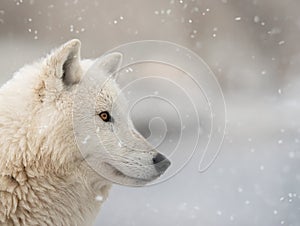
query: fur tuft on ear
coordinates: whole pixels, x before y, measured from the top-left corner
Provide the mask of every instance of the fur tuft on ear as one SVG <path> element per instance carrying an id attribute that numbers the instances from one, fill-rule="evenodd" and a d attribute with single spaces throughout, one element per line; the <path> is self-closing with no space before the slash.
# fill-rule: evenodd
<path id="1" fill-rule="evenodd" d="M 51 66 L 55 68 L 55 76 L 60 79 L 62 79 L 63 83 L 68 86 L 70 86 L 79 82 L 81 78 L 82 74 L 82 70 L 80 64 L 80 51 L 81 43 L 78 39 L 74 39 L 69 41 L 53 52 L 50 56 L 50 62 Z"/>
<path id="2" fill-rule="evenodd" d="M 121 53 L 117 52 L 113 52 L 105 55 L 98 60 L 98 68 L 103 71 L 103 72 L 109 76 L 113 75 L 111 76 L 115 77 L 116 75 L 116 73 L 115 73 L 119 68 L 121 66 L 122 62 L 123 55 Z"/>

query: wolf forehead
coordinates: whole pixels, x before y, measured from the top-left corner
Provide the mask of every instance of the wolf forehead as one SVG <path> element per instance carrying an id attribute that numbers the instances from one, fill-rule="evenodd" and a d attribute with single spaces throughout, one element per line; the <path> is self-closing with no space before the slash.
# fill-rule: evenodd
<path id="1" fill-rule="evenodd" d="M 76 89 L 73 91 L 75 99 L 84 99 L 94 103 L 97 106 L 107 107 L 111 107 L 115 104 L 122 105 L 127 105 L 127 100 L 124 95 L 124 94 L 117 81 L 117 75 L 112 77 L 100 71 L 97 73 L 93 73 L 88 70 L 85 72 L 83 72 L 82 80 L 76 85 Z M 90 66 L 93 67 L 95 66 Z"/>
<path id="2" fill-rule="evenodd" d="M 95 100 L 95 107 L 96 111 L 102 111 L 106 110 L 109 111 L 113 109 L 114 108 L 119 108 L 125 110 L 126 110 L 127 106 L 127 100 L 124 96 L 121 90 L 114 80 L 108 80 L 103 84 L 101 88 L 96 88 L 97 92 Z"/>

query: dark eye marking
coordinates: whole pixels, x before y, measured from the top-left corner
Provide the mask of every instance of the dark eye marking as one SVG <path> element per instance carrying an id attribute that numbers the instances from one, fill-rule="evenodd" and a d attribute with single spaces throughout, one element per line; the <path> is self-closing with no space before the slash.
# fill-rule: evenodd
<path id="1" fill-rule="evenodd" d="M 104 122 L 112 122 L 112 118 L 109 113 L 108 111 L 104 111 L 100 113 L 99 116 Z"/>

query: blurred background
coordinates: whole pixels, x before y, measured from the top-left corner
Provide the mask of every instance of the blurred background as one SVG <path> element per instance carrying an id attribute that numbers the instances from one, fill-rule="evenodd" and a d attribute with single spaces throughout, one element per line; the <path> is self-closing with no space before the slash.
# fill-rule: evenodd
<path id="1" fill-rule="evenodd" d="M 114 186 L 108 199 L 103 206 L 95 225 L 121 225 L 128 226 L 139 225 L 190 226 L 265 225 L 270 226 L 279 225 L 300 226 L 300 97 L 300 47 L 298 43 L 300 39 L 300 2 L 296 0 L 241 0 L 125 0 L 69 0 L 65 1 L 53 0 L 1 0 L 0 5 L 0 84 L 6 82 L 20 67 L 44 56 L 53 48 L 73 38 L 79 38 L 82 43 L 82 58 L 94 58 L 119 45 L 129 42 L 147 39 L 163 40 L 173 42 L 186 47 L 197 53 L 209 66 L 216 76 L 224 93 L 227 109 L 227 127 L 225 139 L 220 154 L 214 164 L 205 172 L 199 174 L 198 169 L 200 158 L 198 153 L 179 174 L 167 181 L 158 185 L 144 188 L 133 188 Z M 146 123 L 137 126 L 142 131 Z"/>

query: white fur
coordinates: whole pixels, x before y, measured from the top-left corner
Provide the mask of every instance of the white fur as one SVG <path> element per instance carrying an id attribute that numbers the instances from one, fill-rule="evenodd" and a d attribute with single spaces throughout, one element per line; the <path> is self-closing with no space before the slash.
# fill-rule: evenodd
<path id="1" fill-rule="evenodd" d="M 158 172 L 153 163 L 153 157 L 158 154 L 145 139 L 134 129 L 126 111 L 126 102 L 114 80 L 109 80 L 104 87 L 92 82 L 89 92 L 78 93 L 82 79 L 92 64 L 99 68 L 100 73 L 99 79 L 104 77 L 117 70 L 121 60 L 121 55 L 117 53 L 108 55 L 96 61 L 88 60 L 80 61 L 80 42 L 76 40 L 71 40 L 45 58 L 34 64 L 23 68 L 8 82 L 0 90 L 0 225 L 92 225 L 102 203 L 107 197 L 112 181 L 132 185 L 142 185 L 160 176 L 164 170 Z M 84 135 L 96 133 L 93 128 L 78 124 L 75 138 L 74 133 L 73 117 L 74 97 L 78 101 L 84 101 L 87 105 L 96 103 L 95 113 L 84 109 L 78 109 L 79 119 L 93 119 L 98 129 L 96 135 L 101 138 L 102 147 L 97 140 L 89 139 Z M 112 110 L 114 121 L 114 131 L 110 122 L 103 122 L 98 115 L 101 111 Z M 87 145 L 83 146 L 83 150 L 79 149 L 76 141 L 85 137 Z M 114 133 L 119 133 L 127 145 L 120 145 L 118 138 Z"/>

